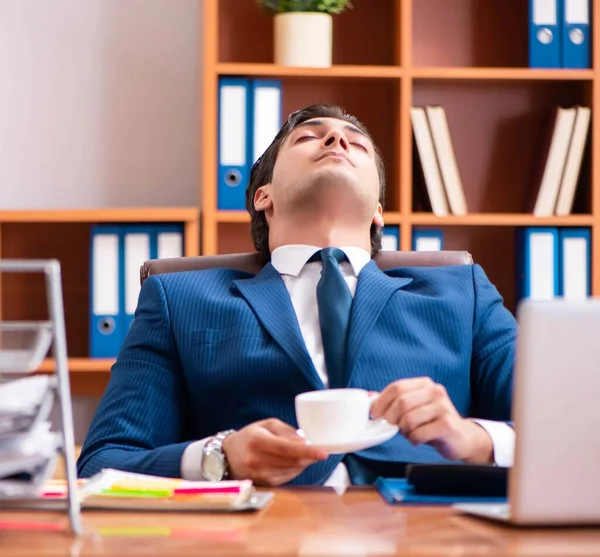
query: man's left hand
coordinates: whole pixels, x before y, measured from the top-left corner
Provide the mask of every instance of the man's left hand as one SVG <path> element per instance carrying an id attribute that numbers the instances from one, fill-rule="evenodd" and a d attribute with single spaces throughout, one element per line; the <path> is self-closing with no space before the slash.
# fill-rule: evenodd
<path id="1" fill-rule="evenodd" d="M 383 417 L 391 424 L 398 425 L 400 431 L 413 445 L 430 444 L 444 457 L 451 460 L 461 460 L 471 463 L 493 463 L 493 446 L 491 438 L 484 428 L 471 420 L 461 417 L 449 397 L 443 385 L 435 383 L 428 377 L 410 379 L 403 379 L 390 384 L 380 394 L 372 406 L 371 414 L 374 419 Z"/>

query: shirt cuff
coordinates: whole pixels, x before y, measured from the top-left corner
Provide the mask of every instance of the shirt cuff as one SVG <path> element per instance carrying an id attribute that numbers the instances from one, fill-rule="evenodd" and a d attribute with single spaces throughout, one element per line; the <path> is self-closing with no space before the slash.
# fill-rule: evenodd
<path id="1" fill-rule="evenodd" d="M 210 438 L 206 438 L 201 440 L 190 443 L 183 452 L 181 460 L 181 477 L 186 480 L 193 481 L 203 481 L 205 479 L 202 473 L 202 465 L 203 451 L 206 444 Z"/>
<path id="2" fill-rule="evenodd" d="M 494 461 L 496 465 L 504 467 L 509 467 L 513 466 L 515 442 L 515 430 L 507 424 L 503 422 L 479 419 L 472 419 L 472 421 L 478 424 L 486 430 L 492 440 L 494 455 Z"/>

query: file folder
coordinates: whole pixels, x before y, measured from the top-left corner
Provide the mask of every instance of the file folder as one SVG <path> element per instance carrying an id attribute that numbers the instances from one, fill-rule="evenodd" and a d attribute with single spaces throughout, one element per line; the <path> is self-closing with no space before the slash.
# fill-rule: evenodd
<path id="1" fill-rule="evenodd" d="M 561 53 L 561 32 L 562 24 L 558 24 L 563 0 L 529 0 L 529 67 L 534 68 L 562 68 Z"/>
<path id="2" fill-rule="evenodd" d="M 90 358 L 116 358 L 122 344 L 124 324 L 122 316 L 124 291 L 124 287 L 121 275 L 124 264 L 123 238 L 120 227 L 115 225 L 98 225 L 91 228 L 90 286 L 90 317 L 89 332 Z"/>
<path id="3" fill-rule="evenodd" d="M 282 122 L 282 89 L 281 82 L 277 80 L 256 79 L 251 82 L 252 114 L 251 120 L 252 132 L 252 157 L 251 164 L 257 161 L 271 143 L 281 128 Z"/>
<path id="4" fill-rule="evenodd" d="M 218 124 L 218 210 L 245 210 L 245 192 L 248 182 L 251 165 L 250 161 L 251 153 L 251 134 L 250 83 L 248 79 L 223 77 L 219 81 Z"/>
<path id="5" fill-rule="evenodd" d="M 560 284 L 559 295 L 567 299 L 581 300 L 591 296 L 591 271 L 590 267 L 591 249 L 591 234 L 589 228 L 564 228 L 559 231 L 560 249 Z"/>
<path id="6" fill-rule="evenodd" d="M 562 57 L 563 67 L 585 69 L 591 67 L 591 46 L 590 23 L 590 0 L 560 0 L 564 2 L 564 11 L 562 23 Z"/>
<path id="7" fill-rule="evenodd" d="M 559 296 L 559 246 L 558 229 L 551 227 L 526 227 L 517 229 L 517 240 L 516 253 L 518 258 L 517 267 L 517 276 L 518 280 L 517 289 L 519 299 L 528 298 L 539 300 L 549 300 Z"/>
<path id="8" fill-rule="evenodd" d="M 125 268 L 124 274 L 125 294 L 125 323 L 123 341 L 132 324 L 139 299 L 141 287 L 140 282 L 140 266 L 149 259 L 157 259 L 183 256 L 183 225 L 173 224 L 145 224 L 143 225 L 130 225 L 123 228 L 124 232 Z"/>
<path id="9" fill-rule="evenodd" d="M 124 328 L 122 342 L 124 340 L 132 324 L 139 297 L 140 289 L 140 268 L 143 263 L 151 258 L 151 246 L 153 230 L 151 225 L 129 225 L 123 227 L 124 241 L 124 268 L 123 279 L 125 292 L 124 297 Z"/>
<path id="10" fill-rule="evenodd" d="M 399 226 L 393 225 L 387 225 L 383 227 L 381 241 L 382 251 L 397 251 L 400 249 L 400 245 Z"/>
<path id="11" fill-rule="evenodd" d="M 181 224 L 164 225 L 155 225 L 153 237 L 153 241 L 151 245 L 151 259 L 159 259 L 180 257 L 184 256 L 183 225 Z"/>
<path id="12" fill-rule="evenodd" d="M 412 246 L 413 251 L 439 251 L 443 250 L 443 231 L 439 229 L 413 229 Z"/>

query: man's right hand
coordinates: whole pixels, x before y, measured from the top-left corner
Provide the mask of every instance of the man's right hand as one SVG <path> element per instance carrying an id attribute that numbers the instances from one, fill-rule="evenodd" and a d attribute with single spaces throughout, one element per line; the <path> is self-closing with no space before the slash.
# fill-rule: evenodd
<path id="1" fill-rule="evenodd" d="M 296 430 L 289 425 L 275 418 L 271 418 L 251 424 L 228 436 L 223 442 L 223 450 L 228 460 L 230 477 L 234 479 L 251 479 L 257 485 L 277 486 L 285 483 L 295 478 L 308 466 L 318 461 L 325 460 L 329 455 L 306 444 L 305 440 L 296 434 Z"/>

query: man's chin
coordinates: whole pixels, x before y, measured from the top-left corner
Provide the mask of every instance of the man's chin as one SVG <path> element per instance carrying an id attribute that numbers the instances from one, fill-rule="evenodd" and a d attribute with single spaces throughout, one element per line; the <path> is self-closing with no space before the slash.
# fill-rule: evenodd
<path id="1" fill-rule="evenodd" d="M 359 181 L 351 166 L 347 162 L 338 163 L 330 164 L 322 168 L 316 169 L 307 177 L 307 181 L 321 188 L 329 187 L 347 190 L 353 190 L 358 189 Z"/>
<path id="2" fill-rule="evenodd" d="M 361 208 L 369 207 L 372 203 L 367 192 L 354 173 L 337 169 L 327 168 L 306 177 L 295 191 L 295 205 L 328 206 L 332 204 L 345 207 L 350 212 L 362 212 Z"/>

